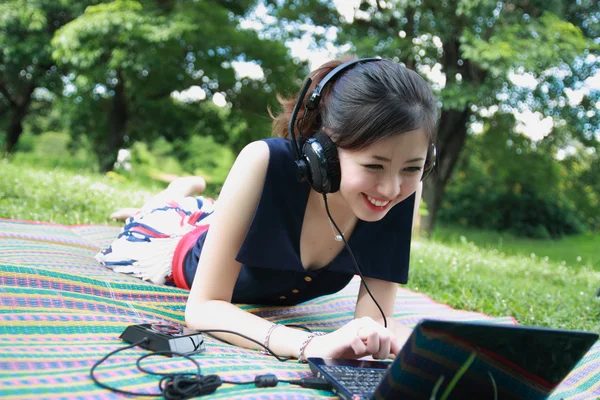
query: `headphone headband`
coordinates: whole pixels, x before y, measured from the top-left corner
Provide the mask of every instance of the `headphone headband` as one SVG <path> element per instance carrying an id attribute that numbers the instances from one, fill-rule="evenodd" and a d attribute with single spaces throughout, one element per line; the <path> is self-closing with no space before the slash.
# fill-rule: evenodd
<path id="1" fill-rule="evenodd" d="M 380 61 L 380 58 L 362 58 L 349 61 L 339 65 L 327 74 L 320 82 L 314 90 L 309 98 L 306 103 L 306 107 L 310 110 L 316 109 L 321 99 L 321 91 L 327 84 L 331 80 L 337 75 L 345 70 L 358 63 L 368 62 L 373 61 Z"/>
<path id="2" fill-rule="evenodd" d="M 316 176 L 310 165 L 306 156 L 302 150 L 301 145 L 296 138 L 294 130 L 297 116 L 306 94 L 312 83 L 312 79 L 309 77 L 299 94 L 298 99 L 294 107 L 289 121 L 288 130 L 292 139 L 292 150 L 296 159 L 297 171 L 298 179 L 302 182 L 310 180 L 314 187 L 314 180 Z M 382 60 L 379 58 L 363 58 L 349 61 L 341 64 L 328 73 L 319 83 L 306 103 L 305 108 L 311 110 L 316 109 L 321 99 L 321 92 L 325 85 L 337 75 L 356 64 L 364 62 L 377 61 Z"/>

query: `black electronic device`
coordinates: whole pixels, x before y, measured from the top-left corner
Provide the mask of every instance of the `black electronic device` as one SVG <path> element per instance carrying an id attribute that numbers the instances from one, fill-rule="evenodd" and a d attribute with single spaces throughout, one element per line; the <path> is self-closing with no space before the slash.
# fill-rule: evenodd
<path id="1" fill-rule="evenodd" d="M 175 352 L 189 355 L 199 353 L 205 350 L 204 338 L 202 334 L 194 330 L 178 324 L 140 324 L 128 326 L 120 336 L 121 339 L 130 343 L 135 343 L 147 338 L 145 343 L 140 344 L 141 347 L 157 352 L 166 352 L 165 356 L 171 356 L 170 352 Z"/>
<path id="2" fill-rule="evenodd" d="M 427 400 L 432 398 L 469 399 L 538 400 L 547 399 L 600 337 L 597 333 L 529 326 L 496 324 L 488 321 L 449 321 L 424 319 L 417 324 L 410 337 L 393 362 L 362 360 L 307 358 L 312 371 L 317 378 L 325 379 L 332 384 L 334 393 L 345 400 L 388 399 L 404 399 Z"/>

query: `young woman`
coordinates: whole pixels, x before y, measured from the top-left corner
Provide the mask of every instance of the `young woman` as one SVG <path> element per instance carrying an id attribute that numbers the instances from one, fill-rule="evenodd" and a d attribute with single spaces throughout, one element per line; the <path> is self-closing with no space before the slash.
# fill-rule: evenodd
<path id="1" fill-rule="evenodd" d="M 398 284 L 407 282 L 412 221 L 418 210 L 422 178 L 432 167 L 437 108 L 430 88 L 418 74 L 390 60 L 366 59 L 345 62 L 338 60 L 327 63 L 310 74 L 307 94 L 297 101 L 281 99 L 282 112 L 274 118 L 273 130 L 276 137 L 250 143 L 239 154 L 225 182 L 217 202 L 200 197 L 182 197 L 205 188 L 200 177 L 177 181 L 164 193 L 130 218 L 119 238 L 97 257 L 104 265 L 158 283 L 169 282 L 190 291 L 185 313 L 186 325 L 196 329 L 223 329 L 241 333 L 269 346 L 276 354 L 305 360 L 308 356 L 358 358 L 370 355 L 378 359 L 390 358 L 397 354 L 411 330 L 395 323 L 392 317 Z M 331 333 L 319 334 L 274 324 L 239 308 L 234 303 L 264 304 L 289 306 L 341 290 L 357 272 L 357 265 L 365 283 L 359 291 L 353 320 Z M 258 348 L 256 344 L 235 335 L 221 334 L 221 338 L 239 346 Z M 288 125 L 310 141 L 301 149 L 290 137 Z M 308 182 L 296 179 L 300 168 Z M 182 200 L 163 201 L 176 193 Z"/>

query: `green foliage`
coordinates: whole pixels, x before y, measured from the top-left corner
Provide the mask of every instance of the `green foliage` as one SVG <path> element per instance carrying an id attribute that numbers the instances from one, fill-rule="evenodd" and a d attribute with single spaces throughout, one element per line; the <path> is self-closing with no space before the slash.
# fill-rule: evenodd
<path id="1" fill-rule="evenodd" d="M 146 167 L 156 167 L 157 161 L 156 156 L 149 151 L 148 147 L 145 143 L 141 142 L 134 142 L 132 146 L 130 151 L 131 163 L 134 166 L 143 168 Z"/>
<path id="2" fill-rule="evenodd" d="M 213 138 L 209 136 L 193 136 L 185 146 L 180 146 L 179 151 L 184 157 L 183 165 L 186 170 L 191 172 L 195 175 L 206 177 L 207 183 L 219 186 L 223 184 L 228 173 L 235 160 L 235 154 L 228 148 L 215 142 Z"/>
<path id="3" fill-rule="evenodd" d="M 596 152 L 589 152 L 581 148 L 576 149 L 576 153 L 564 159 L 561 163 L 565 169 L 565 180 L 564 189 L 575 206 L 579 219 L 585 223 L 592 232 L 600 233 L 600 153 Z"/>
<path id="4" fill-rule="evenodd" d="M 586 0 L 571 2 L 561 0 L 531 1 L 460 0 L 456 1 L 418 0 L 360 1 L 349 17 L 343 16 L 329 3 L 318 0 L 285 0 L 280 2 L 268 1 L 283 6 L 274 9 L 273 14 L 307 24 L 311 22 L 321 28 L 309 30 L 301 25 L 290 31 L 297 36 L 313 36 L 316 49 L 323 44 L 323 32 L 335 28 L 340 52 L 353 52 L 360 56 L 382 56 L 401 62 L 430 79 L 433 88 L 441 103 L 441 116 L 438 133 L 439 162 L 436 174 L 426 181 L 424 194 L 427 198 L 431 216 L 435 218 L 446 184 L 455 184 L 454 167 L 465 145 L 471 138 L 467 136 L 470 122 L 486 122 L 485 111 L 492 107 L 507 115 L 528 110 L 540 112 L 544 117 L 551 117 L 555 123 L 553 131 L 554 143 L 545 147 L 546 154 L 552 154 L 566 142 L 579 141 L 588 147 L 600 148 L 600 115 L 596 106 L 600 100 L 600 91 L 592 90 L 586 92 L 580 104 L 573 106 L 568 99 L 569 91 L 583 88 L 585 80 L 600 71 L 600 59 L 596 57 L 600 45 L 598 41 L 600 4 L 596 1 Z M 546 190 L 533 191 L 548 203 L 545 212 L 570 224 L 568 215 L 562 215 L 565 195 L 553 194 L 548 198 Z M 537 85 L 522 86 L 514 76 L 523 74 L 535 78 Z M 530 235 L 545 235 L 543 227 L 531 225 Z M 512 161 L 516 169 L 528 172 L 528 165 L 520 165 L 521 157 Z M 513 118 L 505 127 L 510 132 L 515 130 L 517 123 Z M 445 81 L 440 82 L 438 73 L 428 74 L 438 68 Z M 510 185 L 506 186 L 496 192 L 510 193 Z M 313 9 L 320 9 L 319 16 L 313 19 Z M 493 168 L 504 169 L 504 165 L 492 164 Z M 544 175 L 543 169 L 531 170 Z"/>
<path id="5" fill-rule="evenodd" d="M 534 147 L 530 139 L 518 134 L 510 133 L 505 127 L 511 123 L 502 116 L 491 120 L 483 134 L 471 137 L 456 172 L 448 186 L 443 203 L 438 215 L 439 221 L 486 229 L 511 232 L 518 235 L 543 239 L 555 238 L 570 234 L 580 233 L 586 229 L 579 217 L 574 203 L 565 191 L 565 186 L 569 179 L 568 173 L 551 155 Z"/>
<path id="6" fill-rule="evenodd" d="M 74 138 L 68 146 L 71 155 L 84 136 L 97 156 L 88 163 L 93 167 L 112 168 L 118 149 L 142 142 L 156 159 L 144 176 L 162 171 L 176 174 L 203 173 L 220 182 L 231 153 L 223 153 L 215 160 L 189 152 L 187 144 L 206 136 L 236 153 L 248 142 L 270 135 L 267 105 L 276 106 L 275 93 L 289 94 L 306 72 L 306 65 L 292 59 L 285 42 L 305 35 L 314 37 L 313 49 L 327 48 L 334 27 L 340 51 L 389 57 L 423 73 L 438 65 L 446 78 L 445 87 L 431 82 L 442 104 L 438 174 L 432 177 L 441 193 L 446 182 L 460 182 L 462 178 L 453 175 L 454 161 L 461 150 L 469 122 L 490 122 L 479 113 L 492 105 L 501 113 L 509 116 L 513 111 L 530 109 L 554 118 L 553 142 L 544 144 L 537 153 L 512 158 L 507 165 L 500 159 L 486 160 L 468 170 L 469 176 L 493 182 L 493 191 L 520 208 L 525 197 L 543 204 L 537 218 L 554 218 L 553 224 L 576 227 L 578 220 L 595 230 L 600 228 L 598 166 L 591 160 L 575 160 L 571 165 L 548 162 L 541 154 L 555 154 L 557 149 L 579 140 L 584 147 L 598 147 L 600 91 L 588 91 L 577 106 L 568 102 L 569 90 L 581 88 L 585 79 L 597 73 L 600 61 L 591 55 L 598 53 L 598 2 L 590 0 L 567 2 L 563 0 L 529 1 L 460 0 L 456 2 L 390 0 L 385 2 L 362 1 L 351 20 L 340 15 L 333 2 L 318 0 L 168 1 L 102 0 L 60 1 L 44 0 L 6 0 L 0 2 L 0 132 L 19 108 L 30 113 L 22 116 L 26 133 L 67 132 Z M 232 63 L 247 60 L 262 67 L 264 78 L 237 77 Z M 537 237 L 569 231 L 529 222 L 517 229 Z M 170 96 L 193 86 L 201 88 L 207 97 L 200 101 L 181 101 Z M 539 82 L 535 88 L 521 87 L 510 79 L 513 74 L 529 74 Z M 254 17 L 257 28 L 244 28 L 241 21 L 253 21 L 252 12 L 262 3 L 273 17 Z M 217 92 L 224 95 L 228 103 L 221 109 L 210 101 Z M 517 121 L 508 118 L 503 130 L 513 132 Z M 37 156 L 29 162 L 62 165 Z M 430 206 L 437 204 L 439 196 L 427 200 Z M 0 144 L 8 145 L 7 137 L 1 137 Z M 201 143 L 210 149 L 214 142 Z M 513 226 L 523 219 L 514 217 Z"/>
<path id="7" fill-rule="evenodd" d="M 576 217 L 574 207 L 568 204 L 566 198 L 559 199 L 547 197 L 527 187 L 516 187 L 511 190 L 507 190 L 503 186 L 494 184 L 500 182 L 491 182 L 485 180 L 470 182 L 464 185 L 457 185 L 449 188 L 438 216 L 440 222 L 453 223 L 458 223 L 468 226 L 501 231 L 509 231 L 516 235 L 542 239 L 558 238 L 564 235 L 580 233 L 584 231 L 584 226 Z"/>
<path id="8" fill-rule="evenodd" d="M 82 0 L 75 2 L 48 0 L 2 0 L 0 4 L 0 114 L 10 115 L 10 118 L 0 118 L 2 126 L 11 137 L 2 137 L 3 148 L 10 151 L 18 139 L 23 120 L 26 116 L 28 110 L 36 109 L 30 105 L 38 100 L 33 94 L 36 88 L 41 87 L 51 93 L 59 93 L 62 87 L 61 74 L 66 72 L 60 70 L 52 60 L 50 42 L 56 30 L 83 12 L 85 6 L 98 2 L 93 0 Z"/>
<path id="9" fill-rule="evenodd" d="M 224 182 L 235 159 L 235 155 L 228 147 L 218 143 L 210 136 L 193 136 L 187 140 L 180 140 L 173 144 L 162 138 L 155 140 L 150 147 L 145 142 L 134 142 L 130 148 L 129 169 L 122 165 L 117 168 L 117 172 L 128 179 L 149 182 L 160 180 L 166 181 L 176 176 L 193 175 L 203 176 L 207 184 L 206 194 L 213 197 L 217 195 Z"/>
<path id="10" fill-rule="evenodd" d="M 522 67 L 527 71 L 540 71 L 554 67 L 559 59 L 563 57 L 573 59 L 582 55 L 585 51 L 598 50 L 599 46 L 591 41 L 587 41 L 580 29 L 571 23 L 560 18 L 556 15 L 545 11 L 541 16 L 525 24 L 513 24 L 508 21 L 500 20 L 493 34 L 489 37 L 482 36 L 473 31 L 465 30 L 461 39 L 461 49 L 465 58 L 477 61 L 482 68 L 497 76 L 503 74 L 508 70 Z M 545 43 L 541 47 L 540 43 Z"/>
<path id="11" fill-rule="evenodd" d="M 238 28 L 238 22 L 255 1 L 236 2 L 182 1 L 165 3 L 118 0 L 86 8 L 85 13 L 59 30 L 52 41 L 54 59 L 72 71 L 70 78 L 78 91 L 72 97 L 76 103 L 86 103 L 85 107 L 72 107 L 72 129 L 85 129 L 94 139 L 98 152 L 106 158 L 115 158 L 118 148 L 126 145 L 125 139 L 150 143 L 158 137 L 163 137 L 173 143 L 180 138 L 188 138 L 195 134 L 214 135 L 218 142 L 239 148 L 251 140 L 268 135 L 267 105 L 275 102 L 275 89 L 286 90 L 290 85 L 295 68 L 283 43 L 276 40 L 267 40 L 255 31 Z M 194 85 L 203 90 L 208 101 L 217 93 L 226 94 L 228 122 L 223 119 L 223 113 L 214 107 L 176 101 L 169 96 L 175 91 L 182 91 Z M 232 66 L 235 61 L 254 62 L 261 66 L 265 77 L 254 79 L 237 77 Z M 194 132 L 196 122 L 209 127 L 201 132 Z M 107 116 L 108 122 L 96 124 Z M 107 159 L 106 166 L 111 165 L 112 159 Z M 231 124 L 236 128 L 229 130 Z"/>
<path id="12" fill-rule="evenodd" d="M 57 85 L 60 79 L 51 56 L 50 40 L 55 31 L 71 19 L 81 13 L 86 6 L 97 1 L 79 1 L 69 5 L 66 1 L 43 0 L 33 0 L 24 2 L 19 0 L 5 0 L 0 3 L 0 74 L 4 96 L 9 95 L 15 99 L 29 86 L 47 86 L 50 90 Z"/>
<path id="13" fill-rule="evenodd" d="M 16 164 L 25 164 L 35 167 L 45 169 L 53 169 L 59 167 L 74 170 L 98 171 L 98 164 L 90 145 L 86 138 L 82 137 L 77 140 L 72 139 L 69 134 L 60 132 L 46 132 L 39 135 L 25 134 L 21 136 L 16 149 L 11 158 Z"/>

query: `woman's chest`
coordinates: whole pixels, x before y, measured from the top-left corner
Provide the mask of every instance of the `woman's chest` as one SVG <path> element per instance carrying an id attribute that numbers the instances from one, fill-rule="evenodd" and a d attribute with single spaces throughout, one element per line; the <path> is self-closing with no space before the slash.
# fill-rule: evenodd
<path id="1" fill-rule="evenodd" d="M 305 216 L 301 231 L 300 240 L 300 259 L 305 270 L 311 270 L 323 268 L 331 263 L 344 248 L 344 242 L 335 238 L 339 235 L 327 217 L 315 217 L 307 214 Z M 352 221 L 351 226 L 341 227 L 344 236 L 348 241 L 355 226 L 355 221 Z"/>

